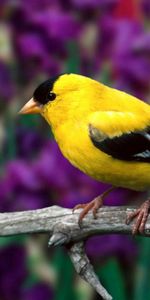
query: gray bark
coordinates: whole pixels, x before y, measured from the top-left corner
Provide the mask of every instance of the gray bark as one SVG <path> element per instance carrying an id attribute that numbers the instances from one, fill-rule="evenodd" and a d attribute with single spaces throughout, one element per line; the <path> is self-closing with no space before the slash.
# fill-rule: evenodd
<path id="1" fill-rule="evenodd" d="M 132 226 L 125 223 L 127 213 L 134 211 L 134 208 L 118 207 L 104 207 L 100 209 L 97 215 L 97 219 L 93 219 L 93 216 L 90 212 L 84 219 L 80 228 L 78 221 L 80 210 L 78 210 L 73 214 L 71 209 L 62 208 L 58 206 L 54 206 L 46 208 L 30 211 L 7 213 L 0 213 L 0 236 L 7 236 L 25 233 L 50 233 L 50 239 L 47 246 L 67 245 L 68 253 L 78 274 L 83 278 L 106 300 L 111 300 L 112 298 L 99 281 L 87 256 L 84 249 L 84 240 L 94 235 L 112 233 L 130 234 L 132 231 Z M 143 235 L 146 236 L 150 236 L 150 218 L 148 218 L 145 231 Z"/>
<path id="2" fill-rule="evenodd" d="M 115 233 L 130 234 L 132 230 L 132 224 L 128 225 L 125 224 L 125 221 L 127 213 L 134 211 L 134 208 L 118 207 L 104 207 L 100 209 L 97 215 L 97 219 L 93 219 L 93 215 L 90 213 L 84 218 L 81 228 L 78 224 L 78 220 L 79 214 L 81 210 L 77 211 L 73 214 L 71 209 L 68 209 L 57 206 L 54 206 L 46 208 L 30 211 L 26 211 L 7 213 L 0 213 L 0 236 L 5 236 L 24 233 L 32 233 L 49 232 L 51 236 L 55 232 L 64 233 L 64 239 L 62 243 L 74 242 L 83 240 L 83 239 L 93 235 L 108 233 Z M 144 235 L 149 237 L 150 233 L 150 216 L 146 224 L 146 229 Z"/>

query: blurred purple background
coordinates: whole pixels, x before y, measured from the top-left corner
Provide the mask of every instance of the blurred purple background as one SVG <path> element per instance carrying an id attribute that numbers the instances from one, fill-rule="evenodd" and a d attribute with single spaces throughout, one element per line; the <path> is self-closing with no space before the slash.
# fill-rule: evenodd
<path id="1" fill-rule="evenodd" d="M 53 139 L 49 128 L 42 118 L 38 116 L 18 116 L 17 112 L 32 95 L 33 91 L 40 82 L 50 77 L 63 72 L 79 73 L 96 79 L 106 84 L 128 92 L 148 102 L 150 98 L 150 0 L 32 0 L 28 1 L 2 0 L 0 4 L 1 27 L 0 38 L 0 148 L 1 175 L 0 180 L 0 212 L 26 210 L 40 208 L 55 204 L 72 208 L 75 204 L 89 201 L 107 188 L 107 185 L 94 181 L 70 165 L 62 155 Z M 35 235 L 4 238 L 0 238 L 0 299 L 5 300 L 53 300 L 88 300 L 99 299 L 97 295 L 80 279 L 76 275 L 64 249 L 47 250 L 47 236 Z M 124 300 L 128 299 L 139 300 L 150 299 L 150 291 L 148 279 L 150 275 L 150 241 L 145 238 L 134 238 L 118 235 L 109 235 L 98 237 L 93 237 L 87 243 L 87 251 L 93 262 L 96 270 L 105 286 L 112 294 L 115 300 Z M 132 203 L 136 204 L 143 195 L 126 190 L 119 189 L 110 195 L 105 204 L 110 205 L 128 205 Z"/>

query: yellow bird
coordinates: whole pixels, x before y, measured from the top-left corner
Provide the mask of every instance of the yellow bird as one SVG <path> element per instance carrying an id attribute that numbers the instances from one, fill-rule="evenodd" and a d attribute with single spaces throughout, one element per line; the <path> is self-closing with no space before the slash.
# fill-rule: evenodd
<path id="1" fill-rule="evenodd" d="M 33 97 L 22 109 L 20 113 L 24 114 L 31 113 L 40 113 L 51 126 L 54 136 L 64 156 L 76 167 L 96 180 L 111 184 L 113 187 L 87 204 L 79 204 L 75 208 L 83 208 L 79 218 L 79 223 L 91 208 L 95 217 L 98 209 L 102 204 L 104 197 L 115 187 L 121 187 L 139 191 L 149 190 L 150 186 L 150 106 L 136 98 L 122 91 L 114 89 L 87 77 L 76 74 L 62 74 L 46 81 L 39 86 L 34 92 Z M 133 233 L 143 232 L 148 215 L 150 206 L 150 200 L 146 200 L 135 212 L 128 215 L 127 220 L 128 224 L 133 218 L 137 217 L 136 221 L 133 227 Z"/>

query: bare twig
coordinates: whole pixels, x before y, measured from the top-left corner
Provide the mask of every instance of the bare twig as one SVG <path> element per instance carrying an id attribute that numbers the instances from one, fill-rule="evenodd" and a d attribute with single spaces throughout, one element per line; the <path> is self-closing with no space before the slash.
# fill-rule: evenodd
<path id="1" fill-rule="evenodd" d="M 79 210 L 72 214 L 72 210 L 63 208 L 56 206 L 52 206 L 52 207 L 31 211 L 8 213 L 0 213 L 0 236 L 6 236 L 24 233 L 37 233 L 44 232 L 50 233 L 51 237 L 48 244 L 50 246 L 55 246 L 65 244 L 71 245 L 67 249 L 76 270 L 80 275 L 83 278 L 94 287 L 97 292 L 106 300 L 111 300 L 112 298 L 100 283 L 95 273 L 93 268 L 88 259 L 84 250 L 84 239 L 94 235 L 108 233 L 115 233 L 130 234 L 132 230 L 131 225 L 126 225 L 125 222 L 127 212 L 133 212 L 134 208 L 127 209 L 126 207 L 104 207 L 100 209 L 96 219 L 93 219 L 92 214 L 88 214 L 83 221 L 81 228 L 78 224 Z M 143 236 L 150 236 L 150 218 L 149 218 L 146 225 L 146 229 Z"/>
<path id="2" fill-rule="evenodd" d="M 89 260 L 85 252 L 84 245 L 84 243 L 83 242 L 79 242 L 74 244 L 70 247 L 70 248 L 68 252 L 70 256 L 71 260 L 74 265 L 76 272 L 86 281 L 97 291 L 99 295 L 101 295 L 103 299 L 108 300 L 112 300 L 112 298 L 111 296 L 101 284 L 97 276 L 94 271 L 93 266 L 91 265 Z"/>

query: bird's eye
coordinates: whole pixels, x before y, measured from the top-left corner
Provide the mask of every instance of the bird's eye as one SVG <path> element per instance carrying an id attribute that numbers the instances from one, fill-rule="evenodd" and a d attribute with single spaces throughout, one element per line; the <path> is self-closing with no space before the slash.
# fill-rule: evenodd
<path id="1" fill-rule="evenodd" d="M 47 96 L 47 100 L 49 101 L 53 101 L 56 97 L 56 94 L 52 92 L 49 92 Z"/>

